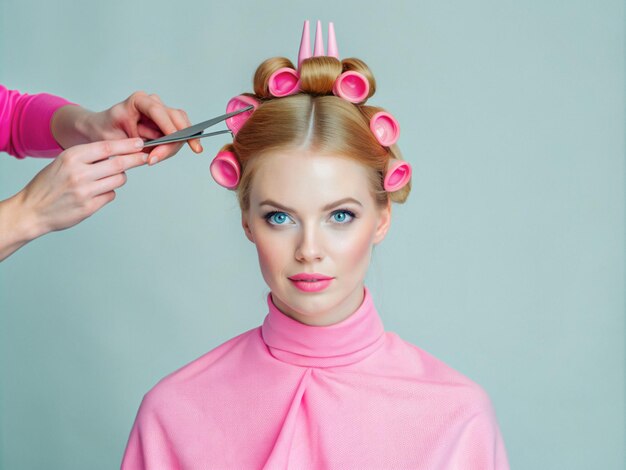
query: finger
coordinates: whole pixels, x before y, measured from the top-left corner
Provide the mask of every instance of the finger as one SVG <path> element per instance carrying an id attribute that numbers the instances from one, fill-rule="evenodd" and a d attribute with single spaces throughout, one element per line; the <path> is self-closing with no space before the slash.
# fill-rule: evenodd
<path id="1" fill-rule="evenodd" d="M 139 96 L 135 101 L 135 105 L 139 112 L 154 122 L 164 135 L 170 134 L 178 130 L 167 111 L 167 108 L 161 103 L 153 99 L 149 96 Z"/>
<path id="2" fill-rule="evenodd" d="M 157 94 L 150 94 L 149 96 L 150 98 L 158 103 L 163 104 L 163 103 L 160 98 Z"/>
<path id="3" fill-rule="evenodd" d="M 139 121 L 138 125 L 141 130 L 152 137 L 149 138 L 159 138 L 164 136 L 164 135 L 159 128 L 153 121 L 143 115 Z"/>
<path id="4" fill-rule="evenodd" d="M 182 123 L 185 126 L 183 128 L 192 126 L 191 122 L 188 117 L 187 113 L 184 110 L 180 109 L 178 110 L 172 110 L 172 111 L 176 117 L 177 115 L 179 120 L 174 119 L 175 124 L 178 126 Z M 203 149 L 199 139 L 192 139 L 187 141 L 187 142 L 193 152 L 197 153 L 201 153 Z"/>
<path id="5" fill-rule="evenodd" d="M 115 155 L 121 155 L 137 153 L 138 149 L 143 148 L 143 140 L 138 138 L 128 138 L 127 139 L 100 141 L 87 144 L 83 144 L 72 147 L 66 151 L 77 155 L 77 160 L 87 163 L 91 163 Z"/>
<path id="6" fill-rule="evenodd" d="M 94 181 L 123 172 L 136 167 L 143 165 L 147 162 L 148 156 L 148 152 L 140 152 L 134 154 L 115 156 L 91 165 L 87 173 L 90 180 Z"/>
<path id="7" fill-rule="evenodd" d="M 105 205 L 111 202 L 115 199 L 116 195 L 114 190 L 104 193 L 92 198 L 90 210 L 92 214 L 99 210 Z"/>
<path id="8" fill-rule="evenodd" d="M 184 144 L 184 143 L 173 143 L 160 145 L 155 147 L 150 153 L 148 160 L 148 164 L 151 166 L 177 153 Z"/>
<path id="9" fill-rule="evenodd" d="M 120 127 L 128 137 L 135 137 L 139 136 L 137 129 L 137 123 L 141 115 L 134 105 L 134 103 L 139 96 L 145 96 L 145 93 L 141 92 L 135 92 L 120 105 L 118 113 L 117 112 Z"/>
<path id="10" fill-rule="evenodd" d="M 203 147 L 200 142 L 200 139 L 193 139 L 189 141 L 188 141 L 190 146 L 193 152 L 198 154 L 202 152 L 203 151 Z"/>
<path id="11" fill-rule="evenodd" d="M 117 174 L 100 179 L 90 184 L 88 191 L 89 197 L 94 197 L 108 192 L 118 188 L 122 186 L 126 183 L 127 179 L 126 173 L 122 172 Z"/>
<path id="12" fill-rule="evenodd" d="M 153 127 L 139 122 L 138 129 L 139 136 L 145 139 L 156 139 L 163 136 L 161 132 L 157 130 Z"/>
<path id="13" fill-rule="evenodd" d="M 164 146 L 156 147 L 150 154 L 150 162 L 152 162 L 154 158 L 157 158 L 157 162 L 163 160 L 172 156 L 179 151 L 181 147 L 170 147 L 163 145 Z M 183 110 L 173 109 L 169 108 L 168 112 L 177 128 L 182 129 L 190 126 L 191 124 L 187 115 Z M 194 152 L 198 153 L 203 150 L 201 144 L 199 143 L 199 139 L 192 139 L 191 141 L 187 141 Z"/>
<path id="14" fill-rule="evenodd" d="M 128 137 L 136 137 L 140 136 L 138 132 L 138 127 L 137 120 L 133 119 L 131 119 L 125 123 L 126 127 L 125 131 L 126 130 Z"/>

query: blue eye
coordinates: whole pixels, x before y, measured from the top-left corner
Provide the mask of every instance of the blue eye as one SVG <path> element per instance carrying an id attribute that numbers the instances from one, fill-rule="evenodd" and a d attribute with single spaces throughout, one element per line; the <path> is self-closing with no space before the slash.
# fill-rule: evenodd
<path id="1" fill-rule="evenodd" d="M 333 212 L 332 216 L 334 221 L 339 223 L 340 224 L 346 224 L 351 222 L 355 216 L 356 215 L 352 212 L 347 210 L 340 210 Z"/>
<path id="2" fill-rule="evenodd" d="M 274 211 L 269 213 L 265 216 L 265 217 L 268 222 L 273 225 L 284 225 L 286 220 L 290 220 L 289 216 L 286 213 L 282 212 Z"/>

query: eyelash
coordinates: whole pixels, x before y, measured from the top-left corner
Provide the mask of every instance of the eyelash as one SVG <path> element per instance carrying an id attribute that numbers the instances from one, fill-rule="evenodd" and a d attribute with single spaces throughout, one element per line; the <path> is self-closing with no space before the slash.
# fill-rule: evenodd
<path id="1" fill-rule="evenodd" d="M 336 214 L 340 213 L 344 213 L 350 216 L 350 220 L 346 222 L 337 222 L 338 225 L 345 225 L 350 224 L 353 220 L 357 218 L 356 214 L 350 210 L 344 209 L 339 209 L 331 212 L 331 218 Z M 289 217 L 284 211 L 271 211 L 263 216 L 267 223 L 274 226 L 286 225 L 284 224 L 280 224 L 272 223 L 270 220 L 274 215 L 279 214 L 284 214 Z"/>

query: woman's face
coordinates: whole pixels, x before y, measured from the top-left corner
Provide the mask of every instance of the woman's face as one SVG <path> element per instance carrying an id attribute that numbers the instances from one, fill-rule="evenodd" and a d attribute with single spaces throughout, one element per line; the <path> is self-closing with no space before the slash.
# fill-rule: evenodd
<path id="1" fill-rule="evenodd" d="M 302 323 L 319 326 L 331 325 L 348 317 L 359 307 L 363 299 L 363 285 L 373 246 L 383 240 L 389 227 L 391 215 L 390 205 L 380 208 L 370 191 L 367 168 L 353 159 L 301 151 L 281 151 L 263 156 L 257 167 L 251 186 L 249 209 L 242 214 L 242 224 L 248 239 L 256 245 L 262 275 L 270 288 L 274 304 L 284 313 Z M 326 277 L 326 281 L 296 281 L 303 274 L 315 273 L 315 278 Z"/>

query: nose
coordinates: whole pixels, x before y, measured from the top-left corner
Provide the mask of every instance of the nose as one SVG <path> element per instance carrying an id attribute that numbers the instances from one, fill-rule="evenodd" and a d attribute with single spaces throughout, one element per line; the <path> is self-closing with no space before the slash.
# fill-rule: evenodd
<path id="1" fill-rule="evenodd" d="M 303 262 L 320 261 L 323 257 L 322 241 L 319 234 L 314 226 L 310 226 L 303 229 L 296 248 L 295 257 L 298 261 Z"/>

